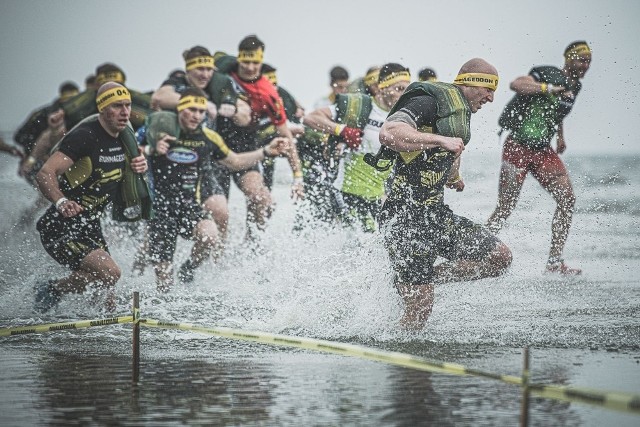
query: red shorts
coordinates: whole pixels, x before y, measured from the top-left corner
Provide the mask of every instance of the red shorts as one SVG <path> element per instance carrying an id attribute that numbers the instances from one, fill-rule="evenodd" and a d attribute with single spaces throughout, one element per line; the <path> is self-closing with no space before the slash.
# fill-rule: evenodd
<path id="1" fill-rule="evenodd" d="M 567 174 L 566 167 L 556 152 L 550 146 L 542 149 L 532 149 L 520 144 L 508 137 L 504 144 L 503 151 L 502 160 L 511 164 L 522 171 L 518 174 L 526 175 L 529 171 L 540 183 L 544 184 L 555 177 Z"/>

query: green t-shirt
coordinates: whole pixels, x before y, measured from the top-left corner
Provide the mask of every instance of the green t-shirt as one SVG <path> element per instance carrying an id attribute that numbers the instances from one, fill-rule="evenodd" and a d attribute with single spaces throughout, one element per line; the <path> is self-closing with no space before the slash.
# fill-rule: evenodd
<path id="1" fill-rule="evenodd" d="M 542 93 L 531 95 L 515 95 L 505 108 L 499 120 L 500 127 L 510 131 L 511 136 L 515 141 L 531 148 L 538 149 L 548 147 L 557 130 L 558 126 L 569 113 L 581 88 L 581 83 L 577 80 L 572 80 L 556 67 L 550 66 L 540 66 L 532 69 L 529 73 L 536 81 L 566 87 L 566 92 L 559 94 Z"/>

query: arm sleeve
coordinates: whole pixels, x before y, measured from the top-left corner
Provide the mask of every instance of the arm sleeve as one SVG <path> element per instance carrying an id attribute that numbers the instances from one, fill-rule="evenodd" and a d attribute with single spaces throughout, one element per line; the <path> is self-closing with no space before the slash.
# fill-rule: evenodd
<path id="1" fill-rule="evenodd" d="M 81 129 L 77 129 L 77 130 L 66 135 L 61 142 L 58 150 L 70 158 L 75 162 L 81 158 L 90 155 L 90 143 L 91 133 Z"/>
<path id="2" fill-rule="evenodd" d="M 408 100 L 403 107 L 402 107 L 397 111 L 408 115 L 415 123 L 417 128 L 434 123 L 437 117 L 437 104 L 434 97 L 426 95 L 419 95 Z"/>

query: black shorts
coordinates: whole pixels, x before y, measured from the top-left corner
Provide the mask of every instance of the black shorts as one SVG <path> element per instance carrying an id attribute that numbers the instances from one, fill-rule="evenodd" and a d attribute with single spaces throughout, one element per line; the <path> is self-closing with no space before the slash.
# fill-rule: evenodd
<path id="1" fill-rule="evenodd" d="M 228 200 L 229 196 L 231 179 L 232 177 L 234 181 L 239 187 L 239 183 L 241 179 L 247 172 L 254 171 L 260 173 L 260 169 L 259 165 L 255 165 L 248 169 L 240 171 L 235 172 L 231 171 L 221 164 L 217 163 L 212 166 L 213 175 L 217 183 L 222 190 L 221 194 L 224 194 Z"/>
<path id="2" fill-rule="evenodd" d="M 447 205 L 438 205 L 434 207 L 424 207 L 389 201 L 383 207 L 380 218 L 381 228 L 393 267 L 399 277 L 399 282 L 409 284 L 429 284 L 434 282 L 435 277 L 434 264 L 438 256 L 451 260 L 471 260 L 480 261 L 495 249 L 500 241 L 484 227 L 465 218 L 454 214 Z"/>
<path id="3" fill-rule="evenodd" d="M 216 195 L 226 195 L 228 198 L 228 189 L 226 193 L 223 188 L 218 181 L 216 174 L 213 168 L 218 166 L 213 166 L 202 171 L 202 179 L 200 191 L 201 193 L 201 201 L 203 202 L 211 196 Z"/>
<path id="4" fill-rule="evenodd" d="M 108 247 L 104 238 L 99 217 L 94 217 L 87 220 L 86 217 L 63 218 L 52 205 L 38 221 L 36 226 L 43 246 L 47 253 L 60 264 L 70 268 L 75 271 L 79 269 L 81 263 L 85 257 L 95 250 L 101 249 L 109 253 Z"/>
<path id="5" fill-rule="evenodd" d="M 203 210 L 202 206 L 194 201 L 188 201 L 180 202 L 179 196 L 173 197 L 164 196 L 157 193 L 154 204 L 155 218 L 149 222 L 149 251 L 152 262 L 161 262 L 172 261 L 175 252 L 177 241 L 177 237 L 180 236 L 188 240 L 192 240 L 194 236 L 194 230 L 197 224 L 202 220 L 207 218 L 207 214 Z"/>

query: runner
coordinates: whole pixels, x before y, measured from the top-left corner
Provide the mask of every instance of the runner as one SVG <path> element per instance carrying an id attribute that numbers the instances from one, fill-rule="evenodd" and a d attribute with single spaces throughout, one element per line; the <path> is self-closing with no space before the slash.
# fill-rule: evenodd
<path id="1" fill-rule="evenodd" d="M 562 257 L 571 224 L 575 203 L 575 196 L 567 170 L 559 155 L 566 151 L 563 127 L 564 119 L 569 114 L 582 87 L 580 81 L 589 69 L 592 57 L 591 50 L 585 40 L 569 44 L 564 53 L 565 61 L 563 69 L 551 66 L 534 67 L 527 76 L 519 77 L 509 85 L 517 94 L 507 105 L 498 121 L 502 129 L 508 131 L 503 150 L 497 205 L 487 222 L 487 227 L 497 234 L 516 206 L 525 178 L 529 172 L 554 199 L 557 205 L 551 225 L 552 233 L 550 250 L 545 272 L 567 275 L 581 275 L 581 269 L 567 266 Z M 555 152 L 551 146 L 553 135 L 557 135 Z"/>
<path id="2" fill-rule="evenodd" d="M 241 127 L 230 121 L 218 122 L 219 126 L 218 130 L 225 141 L 233 151 L 240 152 L 253 151 L 258 147 L 257 131 L 260 121 L 267 116 L 272 121 L 279 135 L 287 138 L 292 142 L 293 136 L 287 126 L 283 102 L 272 83 L 261 74 L 265 44 L 253 34 L 244 38 L 240 43 L 237 59 L 230 66 L 230 75 L 240 96 L 246 98 L 251 108 L 251 126 Z M 214 167 L 215 175 L 225 194 L 216 198 L 214 205 L 228 214 L 227 200 L 232 177 L 247 199 L 247 238 L 255 237 L 254 229 L 263 230 L 272 209 L 271 195 L 257 166 L 240 172 L 233 172 L 221 167 Z M 286 155 L 293 173 L 292 198 L 297 199 L 304 195 L 301 167 L 295 144 L 291 144 Z"/>
<path id="3" fill-rule="evenodd" d="M 437 81 L 437 77 L 436 72 L 432 69 L 427 67 L 420 70 L 418 76 L 418 81 L 423 82 L 427 81 L 428 82 L 433 82 Z"/>
<path id="4" fill-rule="evenodd" d="M 349 73 L 343 66 L 334 66 L 330 71 L 330 83 L 331 91 L 328 95 L 321 98 L 315 102 L 314 109 L 326 107 L 335 103 L 336 97 L 338 94 L 347 93 L 349 85 Z"/>
<path id="5" fill-rule="evenodd" d="M 254 151 L 237 154 L 230 150 L 219 135 L 201 124 L 207 110 L 208 99 L 203 91 L 197 88 L 187 88 L 181 96 L 177 108 L 177 114 L 161 112 L 150 116 L 147 137 L 150 143 L 147 150 L 153 157 L 153 178 L 155 193 L 154 205 L 156 216 L 150 223 L 149 241 L 150 255 L 156 274 L 158 290 L 166 292 L 173 286 L 173 270 L 172 263 L 178 236 L 195 241 L 190 258 L 180 267 L 178 278 L 182 283 L 193 282 L 195 270 L 221 242 L 218 227 L 203 208 L 201 197 L 203 182 L 210 178 L 205 172 L 212 161 L 220 162 L 231 170 L 241 170 L 254 165 L 268 157 L 280 155 L 288 149 L 288 141 L 284 138 L 275 138 L 265 147 Z M 173 121 L 174 135 L 159 131 L 157 127 L 162 126 L 166 129 L 169 121 Z"/>
<path id="6" fill-rule="evenodd" d="M 498 81 L 497 70 L 484 60 L 476 58 L 469 61 L 462 66 L 454 84 L 423 82 L 412 83 L 392 109 L 380 132 L 380 143 L 396 152 L 395 175 L 390 194 L 384 205 L 381 215 L 381 225 L 387 249 L 396 274 L 395 285 L 405 304 L 405 311 L 401 322 L 405 327 L 419 329 L 424 326 L 432 310 L 435 284 L 497 276 L 503 273 L 511 263 L 511 251 L 487 230 L 465 218 L 454 214 L 444 202 L 444 188 L 448 183 L 460 191 L 465 186 L 459 175 L 460 156 L 470 139 L 470 117 L 488 102 L 492 102 Z M 448 262 L 433 266 L 438 256 L 445 258 Z"/>
<path id="7" fill-rule="evenodd" d="M 335 105 L 318 109 L 305 116 L 305 124 L 312 128 L 332 135 L 331 145 L 336 144 L 335 149 L 339 154 L 346 149 L 346 155 L 340 161 L 341 154 L 337 156 L 338 168 L 337 176 L 333 185 L 337 191 L 334 195 L 338 218 L 350 224 L 356 219 L 365 231 L 375 231 L 378 214 L 385 191 L 384 184 L 389 175 L 389 166 L 384 171 L 371 168 L 364 160 L 365 155 L 377 153 L 381 147 L 379 139 L 380 128 L 392 107 L 397 101 L 411 81 L 409 70 L 401 64 L 387 63 L 379 70 L 378 93 L 372 97 L 363 93 L 341 94 L 337 95 Z"/>
<path id="8" fill-rule="evenodd" d="M 67 278 L 40 283 L 36 289 L 36 310 L 45 312 L 57 305 L 62 295 L 69 293 L 83 293 L 89 284 L 94 284 L 107 291 L 107 310 L 115 310 L 115 298 L 114 287 L 122 272 L 111 256 L 102 233 L 100 219 L 106 206 L 114 199 L 120 190 L 120 184 L 128 173 L 143 173 L 147 170 L 146 158 L 139 154 L 135 145 L 128 147 L 121 137 L 128 124 L 131 108 L 131 98 L 127 89 L 118 83 L 110 82 L 101 86 L 97 93 L 96 103 L 99 114 L 97 120 L 82 123 L 63 139 L 58 150 L 44 164 L 37 176 L 37 181 L 40 191 L 53 204 L 39 220 L 37 226 L 44 248 L 53 259 L 73 271 Z"/>
<path id="9" fill-rule="evenodd" d="M 304 109 L 293 96 L 290 92 L 278 84 L 277 69 L 269 64 L 263 63 L 261 70 L 262 75 L 268 79 L 273 84 L 282 100 L 287 120 L 287 127 L 296 140 L 299 155 L 302 162 L 302 155 L 300 151 L 300 138 L 304 132 L 304 127 L 301 123 L 305 113 Z M 258 145 L 263 146 L 277 135 L 277 131 L 270 118 L 266 117 L 260 121 L 258 133 Z M 272 190 L 275 159 L 269 158 L 262 162 L 262 172 L 265 184 L 269 190 Z"/>
<path id="10" fill-rule="evenodd" d="M 72 82 L 63 82 L 59 88 L 59 96 L 51 103 L 34 111 L 15 133 L 14 138 L 17 144 L 23 147 L 24 153 L 17 173 L 24 178 L 30 185 L 37 189 L 35 178 L 40 169 L 49 156 L 49 151 L 52 147 L 52 132 L 49 128 L 48 118 L 51 113 L 60 109 L 61 104 L 79 93 L 78 86 Z M 49 206 L 49 202 L 37 191 L 37 199 L 21 213 L 18 223 L 24 226 L 31 226 L 37 216 L 44 208 Z M 53 134 L 56 140 L 62 136 L 59 130 Z"/>

